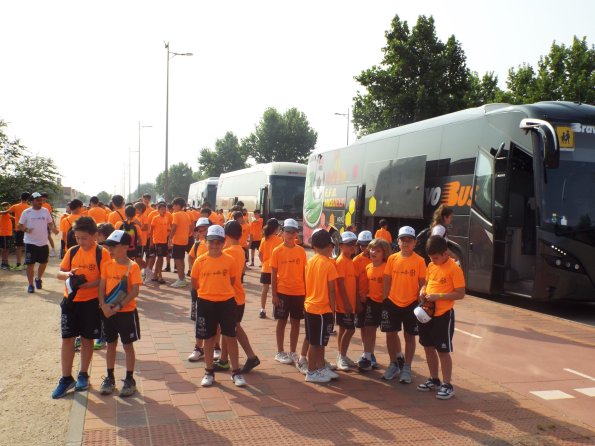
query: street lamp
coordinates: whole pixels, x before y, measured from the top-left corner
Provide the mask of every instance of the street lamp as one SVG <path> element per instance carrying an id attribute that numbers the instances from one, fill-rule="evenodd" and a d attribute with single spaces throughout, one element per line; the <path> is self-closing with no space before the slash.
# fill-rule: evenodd
<path id="1" fill-rule="evenodd" d="M 141 182 L 141 178 L 140 174 L 141 170 L 141 160 L 140 156 L 141 150 L 141 128 L 150 128 L 153 126 L 149 125 L 141 125 L 141 123 L 139 120 L 138 125 L 138 193 L 141 194 L 140 188 Z"/>
<path id="2" fill-rule="evenodd" d="M 167 202 L 168 190 L 168 115 L 169 93 L 169 60 L 176 56 L 192 56 L 194 53 L 179 53 L 173 52 L 169 50 L 169 42 L 164 42 L 166 51 L 167 63 L 166 91 L 166 109 L 165 144 L 165 160 L 164 183 L 164 198 Z"/>
<path id="3" fill-rule="evenodd" d="M 348 106 L 347 112 L 346 114 L 342 113 L 334 113 L 334 114 L 339 116 L 343 116 L 347 118 L 347 145 L 349 145 L 349 133 L 350 115 L 350 110 Z"/>

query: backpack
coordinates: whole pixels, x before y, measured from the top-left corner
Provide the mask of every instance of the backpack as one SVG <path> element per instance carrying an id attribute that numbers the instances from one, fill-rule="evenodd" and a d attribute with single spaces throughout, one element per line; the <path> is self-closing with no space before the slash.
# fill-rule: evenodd
<path id="1" fill-rule="evenodd" d="M 101 272 L 102 250 L 103 248 L 97 244 L 96 249 L 96 263 L 99 273 Z M 80 248 L 80 247 L 81 246 L 77 245 L 70 251 L 70 271 L 72 268 L 72 261 L 74 257 Z"/>
<path id="2" fill-rule="evenodd" d="M 126 232 L 130 235 L 131 239 L 128 249 L 128 252 L 137 252 L 137 250 L 140 245 L 140 239 L 138 233 L 137 227 L 135 223 L 129 223 L 126 219 L 122 225 L 120 229 Z"/>
<path id="3" fill-rule="evenodd" d="M 67 232 L 66 239 L 66 248 L 68 249 L 78 245 L 78 243 L 75 236 L 75 232 L 72 224 L 68 221 L 69 225 L 70 223 L 70 228 Z"/>

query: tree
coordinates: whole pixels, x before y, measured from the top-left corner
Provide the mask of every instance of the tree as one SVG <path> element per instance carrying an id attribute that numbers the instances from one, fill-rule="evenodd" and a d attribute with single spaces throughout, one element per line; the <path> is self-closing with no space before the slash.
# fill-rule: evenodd
<path id="1" fill-rule="evenodd" d="M 506 102 L 504 99 L 504 93 L 498 86 L 498 79 L 493 72 L 486 73 L 480 80 L 478 72 L 471 72 L 469 77 L 470 87 L 465 97 L 465 102 L 467 107 L 481 106 L 488 103 L 497 102 Z"/>
<path id="2" fill-rule="evenodd" d="M 147 193 L 151 195 L 152 199 L 155 199 L 157 194 L 155 183 L 149 183 L 142 183 L 139 188 L 138 188 L 132 193 L 128 197 L 128 202 L 136 201 L 137 199 L 141 198 L 143 194 Z"/>
<path id="3" fill-rule="evenodd" d="M 21 192 L 47 191 L 52 201 L 60 196 L 60 187 L 56 184 L 59 173 L 53 161 L 49 158 L 31 155 L 25 146 L 17 139 L 10 140 L 3 130 L 6 126 L 5 122 L 0 120 L 0 201 L 16 202 L 20 200 Z"/>
<path id="4" fill-rule="evenodd" d="M 97 196 L 98 200 L 103 203 L 106 204 L 108 204 L 111 200 L 111 196 L 108 192 L 104 191 L 102 191 L 97 194 Z"/>
<path id="5" fill-rule="evenodd" d="M 165 196 L 164 183 L 164 172 L 159 174 L 156 179 L 156 189 L 157 193 L 165 197 L 166 200 L 170 200 L 173 197 L 181 197 L 186 198 L 188 195 L 189 187 L 193 180 L 193 173 L 191 168 L 185 163 L 183 162 L 170 166 L 168 170 L 168 191 L 167 196 Z"/>
<path id="6" fill-rule="evenodd" d="M 230 172 L 236 170 L 241 169 L 246 167 L 246 156 L 242 151 L 237 137 L 231 132 L 227 132 L 223 138 L 216 140 L 214 150 L 207 148 L 203 148 L 200 152 L 198 160 L 200 176 L 196 180 L 210 177 L 217 177 L 222 173 Z"/>
<path id="7" fill-rule="evenodd" d="M 242 148 L 247 155 L 251 156 L 259 163 L 266 163 L 276 161 L 296 162 L 301 163 L 305 162 L 317 143 L 317 133 L 310 126 L 306 115 L 295 108 L 291 108 L 281 115 L 275 108 L 267 108 L 255 131 L 242 141 Z"/>

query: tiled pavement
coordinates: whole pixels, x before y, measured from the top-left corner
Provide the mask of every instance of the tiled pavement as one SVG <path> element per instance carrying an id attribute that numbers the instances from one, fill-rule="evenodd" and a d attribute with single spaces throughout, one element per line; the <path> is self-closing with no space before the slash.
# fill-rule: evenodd
<path id="1" fill-rule="evenodd" d="M 189 318 L 189 290 L 176 290 L 167 286 L 142 288 L 139 303 L 142 339 L 135 344 L 137 357 L 136 376 L 139 393 L 128 400 L 115 396 L 99 396 L 98 389 L 105 371 L 105 351 L 96 352 L 92 364 L 91 391 L 78 397 L 83 406 L 74 404 L 67 445 L 232 445 L 302 444 L 307 445 L 361 444 L 465 445 L 470 444 L 505 445 L 553 445 L 594 444 L 593 433 L 586 427 L 562 420 L 563 415 L 554 411 L 527 395 L 517 394 L 470 371 L 455 367 L 456 397 L 448 401 L 436 400 L 434 395 L 417 392 L 414 385 L 380 381 L 381 371 L 373 371 L 363 375 L 356 372 L 342 373 L 340 379 L 325 385 L 310 384 L 291 366 L 278 364 L 272 359 L 276 351 L 274 333 L 275 321 L 258 319 L 259 296 L 258 271 L 252 268 L 246 276 L 247 308 L 243 324 L 262 364 L 246 376 L 248 387 L 236 388 L 230 380 L 230 373 L 218 373 L 213 388 L 201 388 L 199 384 L 203 374 L 204 362 L 190 363 L 185 360 L 193 346 L 193 325 Z M 425 380 L 427 370 L 422 350 L 418 348 L 414 365 L 414 382 Z M 380 364 L 387 364 L 386 351 L 380 334 L 377 358 Z M 351 358 L 361 355 L 361 344 L 357 334 L 352 343 Z M 119 348 L 116 377 L 123 378 L 123 352 Z M 336 341 L 333 336 L 326 356 L 332 359 L 336 353 Z"/>

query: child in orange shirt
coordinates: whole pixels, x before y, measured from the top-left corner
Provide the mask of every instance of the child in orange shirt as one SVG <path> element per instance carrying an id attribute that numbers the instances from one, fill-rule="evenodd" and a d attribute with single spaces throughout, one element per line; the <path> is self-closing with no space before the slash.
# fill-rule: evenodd
<path id="1" fill-rule="evenodd" d="M 376 231 L 374 239 L 375 238 L 379 238 L 384 240 L 388 242 L 389 246 L 391 246 L 391 250 L 392 248 L 392 236 L 390 232 L 388 230 L 388 221 L 385 219 L 380 219 L 379 224 L 380 228 Z"/>
<path id="2" fill-rule="evenodd" d="M 260 282 L 263 286 L 261 294 L 261 308 L 259 316 L 262 319 L 266 318 L 266 313 L 265 309 L 268 292 L 271 281 L 271 272 L 270 259 L 273 249 L 284 242 L 277 234 L 280 227 L 279 221 L 272 217 L 267 222 L 263 229 L 264 238 L 261 242 L 259 250 L 259 259 L 262 264 Z"/>
<path id="3" fill-rule="evenodd" d="M 137 213 L 135 208 L 129 205 L 124 210 L 126 218 L 125 220 L 119 221 L 114 225 L 115 228 L 127 232 L 130 236 L 130 245 L 127 252 L 128 258 L 134 261 L 140 256 L 139 248 L 141 248 L 141 227 L 137 218 Z"/>
<path id="4" fill-rule="evenodd" d="M 4 270 L 9 270 L 10 268 L 8 261 L 9 251 L 8 246 L 9 248 L 8 240 L 12 238 L 13 230 L 13 217 L 6 211 L 11 204 L 7 202 L 3 202 L 1 205 L 3 211 L 0 215 L 0 250 L 2 254 L 2 263 L 0 268 Z"/>
<path id="5" fill-rule="evenodd" d="M 426 272 L 426 285 L 420 289 L 420 301 L 434 306 L 433 316 L 429 322 L 421 324 L 419 328 L 420 338 L 420 343 L 424 348 L 431 377 L 424 383 L 419 385 L 417 389 L 425 392 L 437 389 L 436 398 L 441 399 L 449 399 L 453 397 L 455 392 L 451 383 L 452 371 L 452 360 L 451 355 L 455 321 L 454 308 L 455 301 L 465 298 L 465 282 L 462 270 L 449 255 L 447 241 L 439 235 L 429 237 L 426 246 L 426 251 L 431 260 Z M 442 370 L 443 382 L 438 378 L 439 366 Z"/>
<path id="6" fill-rule="evenodd" d="M 167 207 L 165 203 L 159 203 L 158 207 L 157 214 L 151 217 L 147 238 L 149 242 L 149 251 L 156 258 L 155 263 L 155 273 L 146 275 L 145 283 L 149 283 L 149 281 L 154 281 L 164 285 L 166 283 L 162 276 L 163 259 L 167 256 L 168 250 L 167 242 L 170 234 L 171 227 L 170 220 L 166 215 Z"/>
<path id="7" fill-rule="evenodd" d="M 261 217 L 259 208 L 253 211 L 254 218 L 250 225 L 250 257 L 251 261 L 250 266 L 254 266 L 255 251 L 260 249 L 260 243 L 262 238 L 263 220 Z"/>
<path id="8" fill-rule="evenodd" d="M 386 333 L 386 343 L 391 363 L 382 378 L 386 380 L 392 380 L 400 373 L 400 383 L 411 383 L 411 366 L 415 351 L 416 343 L 415 337 L 418 333 L 418 322 L 415 316 L 414 311 L 418 303 L 419 290 L 425 283 L 426 266 L 423 258 L 414 252 L 416 240 L 413 227 L 406 226 L 399 228 L 398 239 L 399 251 L 389 257 L 384 273 L 383 300 L 383 315 L 381 323 L 381 331 Z M 403 326 L 405 345 L 405 356 L 402 352 L 401 345 L 398 333 Z"/>

